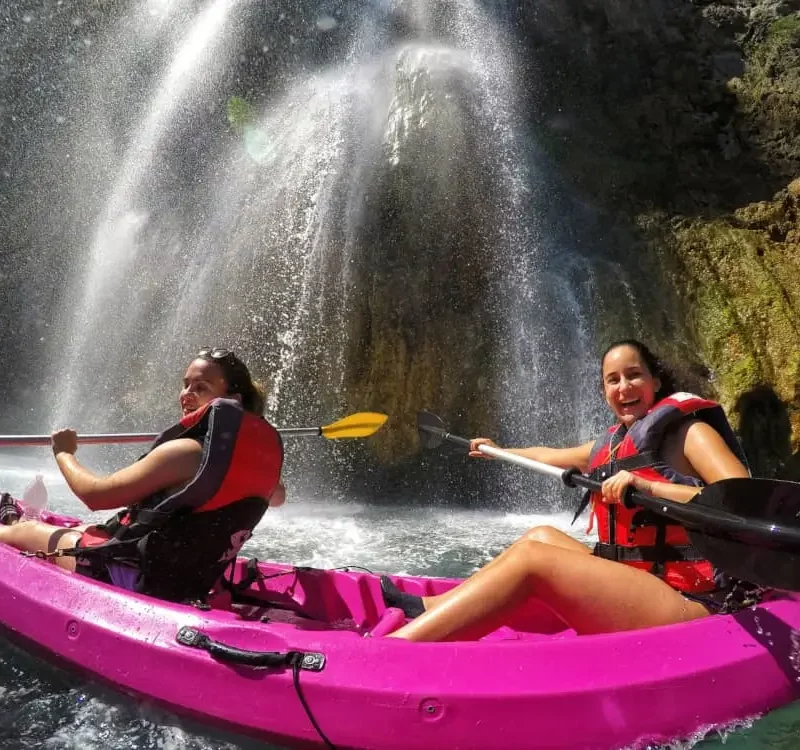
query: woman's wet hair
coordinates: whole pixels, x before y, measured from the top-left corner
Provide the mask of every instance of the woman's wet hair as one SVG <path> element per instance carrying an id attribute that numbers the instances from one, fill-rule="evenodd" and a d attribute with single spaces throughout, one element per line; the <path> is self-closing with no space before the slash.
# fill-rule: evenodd
<path id="1" fill-rule="evenodd" d="M 202 348 L 195 358 L 218 365 L 228 386 L 228 394 L 240 396 L 244 410 L 262 416 L 265 405 L 265 397 L 263 389 L 254 381 L 246 364 L 231 350 Z"/>
<path id="2" fill-rule="evenodd" d="M 681 390 L 676 384 L 676 378 L 670 369 L 657 357 L 651 351 L 646 345 L 635 339 L 623 339 L 610 344 L 603 353 L 601 359 L 601 380 L 602 378 L 602 366 L 608 354 L 614 349 L 625 346 L 635 349 L 652 376 L 659 379 L 661 385 L 655 395 L 657 401 Z"/>

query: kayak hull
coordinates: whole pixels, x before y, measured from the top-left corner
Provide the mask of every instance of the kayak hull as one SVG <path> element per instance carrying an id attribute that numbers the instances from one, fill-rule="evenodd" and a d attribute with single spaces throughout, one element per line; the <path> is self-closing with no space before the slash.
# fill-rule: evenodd
<path id="1" fill-rule="evenodd" d="M 581 637 L 557 627 L 545 608 L 532 607 L 529 629 L 516 631 L 504 628 L 478 642 L 419 644 L 366 635 L 394 613 L 382 604 L 378 577 L 364 572 L 328 571 L 260 563 L 261 575 L 244 593 L 246 604 L 225 610 L 226 592 L 219 593 L 212 611 L 159 601 L 100 584 L 0 544 L 0 626 L 56 658 L 124 691 L 156 702 L 178 713 L 284 745 L 317 747 L 325 745 L 302 703 L 291 667 L 248 667 L 178 642 L 180 629 L 191 628 L 234 651 L 322 654 L 325 662 L 321 671 L 298 670 L 299 690 L 319 729 L 336 748 L 403 750 L 411 748 L 608 748 L 635 747 L 687 737 L 777 708 L 800 697 L 800 598 L 788 596 L 730 616 L 714 616 L 679 625 L 625 633 Z M 431 594 L 447 590 L 456 581 L 394 577 L 395 583 L 414 593 Z M 246 575 L 246 561 L 238 562 L 237 578 Z"/>

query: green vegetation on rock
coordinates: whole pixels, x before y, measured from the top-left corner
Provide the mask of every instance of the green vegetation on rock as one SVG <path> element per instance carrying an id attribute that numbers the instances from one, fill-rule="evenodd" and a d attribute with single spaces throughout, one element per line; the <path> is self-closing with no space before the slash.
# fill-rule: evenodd
<path id="1" fill-rule="evenodd" d="M 231 96 L 227 103 L 227 118 L 230 125 L 237 130 L 242 130 L 252 123 L 253 117 L 253 112 L 252 107 L 247 100 L 239 96 Z"/>
<path id="2" fill-rule="evenodd" d="M 689 323 L 697 338 L 700 356 L 712 372 L 719 399 L 730 413 L 740 396 L 759 385 L 767 384 L 790 406 L 797 401 L 800 370 L 800 245 L 795 241 L 799 208 L 797 198 L 783 190 L 774 200 L 744 207 L 730 216 L 711 220 L 697 219 L 674 220 L 671 233 L 665 234 L 681 268 L 675 280 L 690 312 Z M 800 441 L 800 412 L 792 415 L 795 447 Z"/>
<path id="3" fill-rule="evenodd" d="M 750 139 L 773 158 L 775 168 L 783 171 L 787 161 L 795 171 L 800 161 L 800 132 L 797 127 L 800 120 L 800 13 L 775 20 L 747 47 L 747 69 L 743 78 L 732 78 L 727 87 L 737 97 L 740 111 L 745 120 L 745 129 Z M 797 175 L 790 172 L 784 172 L 789 178 Z"/>

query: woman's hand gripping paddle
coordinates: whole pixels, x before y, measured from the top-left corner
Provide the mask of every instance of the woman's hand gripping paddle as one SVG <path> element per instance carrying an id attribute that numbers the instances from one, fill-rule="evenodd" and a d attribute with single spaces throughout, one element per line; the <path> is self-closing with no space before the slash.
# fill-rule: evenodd
<path id="1" fill-rule="evenodd" d="M 687 504 L 652 497 L 638 492 L 630 492 L 626 501 L 667 517 L 683 525 L 689 533 L 693 545 L 716 566 L 730 575 L 762 586 L 800 591 L 800 484 L 778 480 L 733 478 L 719 481 L 707 486 Z M 478 449 L 489 456 L 558 478 L 566 485 L 598 491 L 603 483 L 581 474 L 575 469 L 564 470 L 493 447 L 482 445 Z M 440 418 L 429 412 L 419 412 L 418 426 L 423 447 L 434 448 L 447 441 L 469 450 L 470 440 L 450 433 Z"/>

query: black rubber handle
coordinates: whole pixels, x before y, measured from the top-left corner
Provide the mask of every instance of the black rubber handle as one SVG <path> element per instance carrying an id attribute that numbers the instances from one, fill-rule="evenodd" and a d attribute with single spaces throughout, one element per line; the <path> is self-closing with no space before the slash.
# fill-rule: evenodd
<path id="1" fill-rule="evenodd" d="M 266 652 L 246 650 L 224 644 L 211 638 L 194 628 L 188 627 L 181 627 L 176 636 L 176 640 L 183 645 L 204 650 L 214 657 L 231 663 L 254 667 L 281 667 L 298 665 L 302 669 L 313 671 L 321 671 L 325 664 L 325 656 L 319 653 L 291 651 L 285 652 Z"/>

